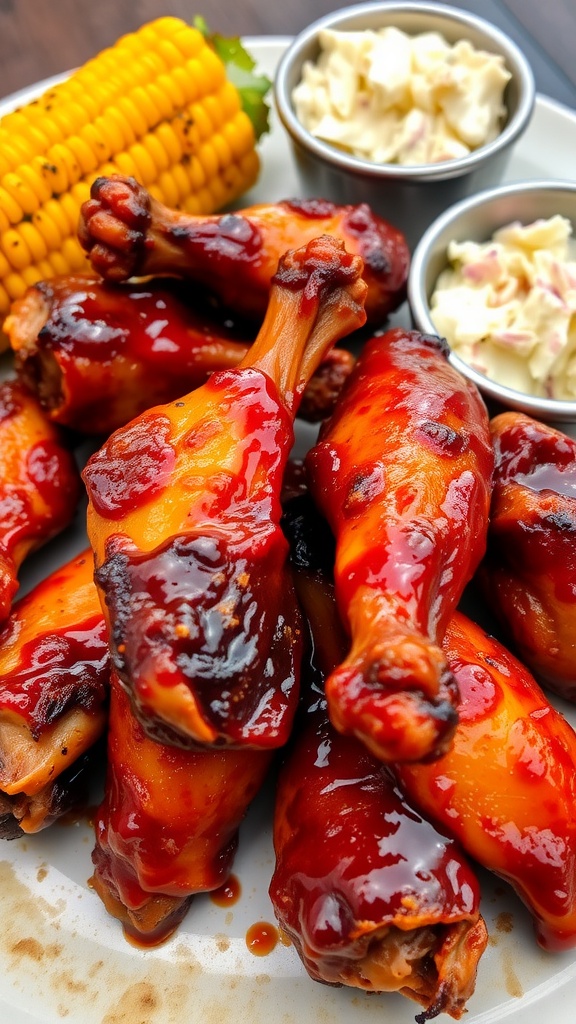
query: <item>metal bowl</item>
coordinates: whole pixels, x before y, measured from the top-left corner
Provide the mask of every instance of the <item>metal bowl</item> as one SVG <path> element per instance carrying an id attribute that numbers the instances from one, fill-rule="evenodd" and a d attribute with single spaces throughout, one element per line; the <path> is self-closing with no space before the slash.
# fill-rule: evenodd
<path id="1" fill-rule="evenodd" d="M 474 241 L 481 242 L 489 240 L 496 230 L 514 221 L 527 224 L 541 218 L 547 219 L 559 213 L 571 222 L 576 237 L 576 183 L 564 181 L 532 181 L 504 186 L 486 191 L 452 206 L 427 229 L 413 255 L 408 285 L 408 298 L 414 326 L 426 333 L 437 333 L 430 311 L 430 299 L 439 275 L 447 265 L 447 248 L 451 241 Z M 550 422 L 576 422 L 576 401 L 566 401 L 528 395 L 491 380 L 466 364 L 459 356 L 451 351 L 450 360 L 455 367 L 478 386 L 487 400 L 498 407 L 519 410 L 538 419 Z"/>
<path id="2" fill-rule="evenodd" d="M 321 196 L 342 203 L 368 202 L 374 210 L 401 229 L 412 248 L 435 217 L 458 199 L 502 181 L 511 146 L 528 126 L 535 103 L 534 79 L 528 62 L 514 42 L 497 28 L 481 18 L 441 4 L 425 3 L 370 2 L 338 10 L 316 21 L 295 38 L 281 60 L 275 77 L 274 96 L 279 117 L 292 142 L 304 193 L 309 197 Z M 296 116 L 291 96 L 300 79 L 304 61 L 317 59 L 320 51 L 318 39 L 322 29 L 353 30 L 378 29 L 392 25 L 412 35 L 427 31 L 439 31 L 451 44 L 465 37 L 477 48 L 502 55 L 511 76 L 504 95 L 507 117 L 497 138 L 466 156 L 441 163 L 407 166 L 391 164 L 377 164 L 360 159 L 316 138 L 303 127 Z"/>

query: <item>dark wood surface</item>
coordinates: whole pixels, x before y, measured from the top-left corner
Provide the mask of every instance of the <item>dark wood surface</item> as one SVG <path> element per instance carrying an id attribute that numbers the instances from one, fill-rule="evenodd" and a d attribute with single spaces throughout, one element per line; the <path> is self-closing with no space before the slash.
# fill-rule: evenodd
<path id="1" fill-rule="evenodd" d="M 109 45 L 122 33 L 134 29 L 144 22 L 165 13 L 175 14 L 187 18 L 197 11 L 205 15 L 211 26 L 224 33 L 248 35 L 293 35 L 311 21 L 337 7 L 345 6 L 330 0 L 210 0 L 205 4 L 191 5 L 189 0 L 38 0 L 0 0 L 0 94 L 4 96 L 24 86 L 82 63 L 99 50 Z M 452 5 L 473 11 L 499 25 L 523 47 L 533 66 L 539 91 L 576 108 L 576 0 L 452 0 Z"/>

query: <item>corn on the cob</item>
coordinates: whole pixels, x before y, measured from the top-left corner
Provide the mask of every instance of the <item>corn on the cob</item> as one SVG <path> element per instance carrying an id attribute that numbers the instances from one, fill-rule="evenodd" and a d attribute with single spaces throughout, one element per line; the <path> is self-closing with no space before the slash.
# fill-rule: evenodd
<path id="1" fill-rule="evenodd" d="M 75 235 L 81 205 L 89 196 L 90 185 L 95 176 L 119 173 L 133 175 L 165 204 L 195 213 L 211 213 L 235 199 L 255 182 L 259 167 L 253 123 L 242 108 L 239 93 L 226 76 L 226 68 L 199 30 L 175 17 L 162 17 L 119 39 L 114 46 L 100 53 L 65 81 L 45 92 L 40 98 L 0 119 L 0 325 L 11 303 L 38 279 L 89 268 Z"/>

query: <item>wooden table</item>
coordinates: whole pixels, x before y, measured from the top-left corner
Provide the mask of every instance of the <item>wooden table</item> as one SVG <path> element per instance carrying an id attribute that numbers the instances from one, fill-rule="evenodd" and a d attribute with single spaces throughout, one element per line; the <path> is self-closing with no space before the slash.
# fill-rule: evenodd
<path id="1" fill-rule="evenodd" d="M 259 35 L 293 35 L 316 18 L 341 5 L 332 0 L 289 0 L 281 4 L 273 0 L 210 0 L 209 4 L 195 6 L 188 0 L 133 0 L 129 3 L 113 0 L 0 0 L 0 95 L 5 95 L 38 80 L 80 64 L 122 34 L 159 15 L 168 13 L 190 18 L 196 10 L 209 16 L 211 26 L 226 34 Z M 574 56 L 576 33 L 576 3 L 572 0 L 483 0 L 452 0 L 453 5 L 480 13 L 509 33 L 522 47 L 532 63 L 539 91 L 576 108 L 576 63 Z"/>

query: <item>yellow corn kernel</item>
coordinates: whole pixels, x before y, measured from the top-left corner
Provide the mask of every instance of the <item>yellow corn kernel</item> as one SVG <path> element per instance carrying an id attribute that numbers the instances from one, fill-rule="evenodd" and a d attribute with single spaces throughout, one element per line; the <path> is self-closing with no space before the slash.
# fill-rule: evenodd
<path id="1" fill-rule="evenodd" d="M 175 165 L 179 163 L 182 158 L 183 150 L 177 135 L 172 125 L 166 122 L 164 122 L 155 129 L 153 133 L 166 153 L 170 164 Z"/>
<path id="2" fill-rule="evenodd" d="M 132 126 L 135 132 L 137 137 L 141 137 L 149 129 L 146 121 L 138 107 L 134 102 L 131 97 L 127 96 L 119 97 L 118 104 L 118 108 L 122 114 Z"/>
<path id="3" fill-rule="evenodd" d="M 205 185 L 206 179 L 206 173 L 203 166 L 198 157 L 192 157 L 185 165 L 191 184 L 193 192 L 199 191 Z"/>
<path id="4" fill-rule="evenodd" d="M 41 234 L 33 224 L 28 222 L 22 222 L 17 229 L 18 234 L 26 245 L 31 255 L 32 264 L 42 259 L 47 255 L 47 245 Z"/>
<path id="5" fill-rule="evenodd" d="M 148 91 L 139 85 L 130 91 L 130 97 L 141 113 L 146 123 L 146 129 L 152 128 L 162 120 L 160 113 Z"/>
<path id="6" fill-rule="evenodd" d="M 45 280 L 53 276 L 54 272 L 52 265 L 48 257 L 45 259 L 40 261 L 37 266 L 38 271 L 40 275 L 40 280 Z"/>
<path id="7" fill-rule="evenodd" d="M 76 232 L 78 223 L 79 211 L 78 203 L 76 201 L 73 197 L 71 191 L 61 196 L 58 200 L 67 219 L 69 227 L 68 233 L 72 233 Z"/>
<path id="8" fill-rule="evenodd" d="M 9 302 L 22 297 L 27 288 L 25 281 L 20 273 L 10 272 L 4 279 L 3 283 L 9 298 Z"/>
<path id="9" fill-rule="evenodd" d="M 36 211 L 40 204 L 40 199 L 23 179 L 23 178 L 14 172 L 9 172 L 2 177 L 2 185 L 22 209 L 24 215 L 29 215 Z"/>
<path id="10" fill-rule="evenodd" d="M 237 90 L 226 78 L 225 67 L 199 31 L 176 17 L 166 16 L 127 34 L 39 98 L 0 119 L 0 325 L 11 300 L 24 293 L 26 286 L 44 277 L 90 269 L 76 236 L 81 204 L 89 198 L 90 184 L 96 176 L 118 173 L 134 176 L 165 204 L 195 213 L 209 213 L 232 200 L 252 185 L 259 169 L 253 129 L 241 106 Z"/>
<path id="11" fill-rule="evenodd" d="M 111 152 L 108 142 L 105 136 L 96 128 L 94 123 L 84 125 L 79 134 L 81 138 L 91 147 L 96 157 L 99 165 L 110 158 Z"/>
<path id="12" fill-rule="evenodd" d="M 212 178 L 217 176 L 219 170 L 219 166 L 217 154 L 211 142 L 203 143 L 198 152 L 198 158 L 204 170 L 206 178 L 209 183 Z"/>
<path id="13" fill-rule="evenodd" d="M 4 213 L 6 218 L 10 224 L 14 224 L 19 223 L 23 216 L 23 210 L 10 193 L 0 185 L 0 208 Z"/>
<path id="14" fill-rule="evenodd" d="M 11 300 L 9 295 L 5 287 L 0 283 L 0 311 L 7 312 L 10 306 Z"/>
<path id="15" fill-rule="evenodd" d="M 51 273 L 46 276 L 63 275 L 69 274 L 71 270 L 64 256 L 61 252 L 51 252 L 48 256 L 48 262 L 51 268 Z"/>
<path id="16" fill-rule="evenodd" d="M 116 166 L 117 172 L 129 177 L 137 177 L 139 172 L 133 159 L 129 152 L 124 152 L 117 155 L 114 160 L 114 165 Z"/>
<path id="17" fill-rule="evenodd" d="M 80 167 L 83 174 L 87 174 L 97 169 L 99 162 L 97 157 L 92 148 L 85 139 L 78 135 L 73 135 L 67 139 L 67 143 L 77 162 Z"/>
<path id="18" fill-rule="evenodd" d="M 155 181 L 158 172 L 151 155 L 142 143 L 137 143 L 129 148 L 129 153 L 133 160 L 136 168 L 136 177 L 140 182 L 146 186 Z"/>
<path id="19" fill-rule="evenodd" d="M 199 31 L 183 24 L 181 24 L 171 36 L 171 41 L 183 57 L 188 58 L 193 57 L 203 49 L 204 41 Z"/>
<path id="20" fill-rule="evenodd" d="M 0 236 L 0 248 L 4 254 L 13 270 L 21 270 L 32 262 L 32 257 L 27 245 L 15 229 L 11 228 Z"/>
<path id="21" fill-rule="evenodd" d="M 76 238 L 70 237 L 63 242 L 61 253 L 65 262 L 72 272 L 82 269 L 86 269 L 87 261 L 85 254 Z"/>
<path id="22" fill-rule="evenodd" d="M 32 265 L 26 268 L 22 271 L 22 278 L 27 288 L 31 287 L 42 280 L 42 276 L 38 268 Z"/>

